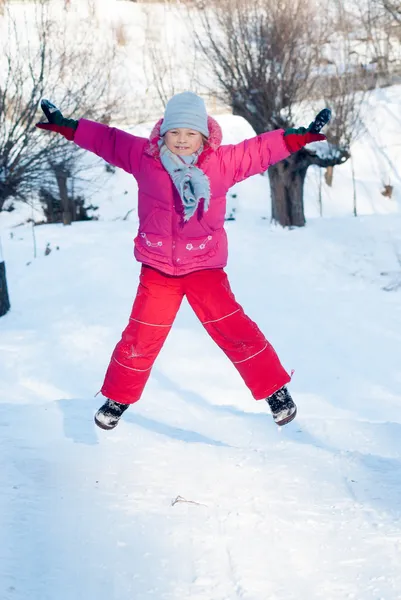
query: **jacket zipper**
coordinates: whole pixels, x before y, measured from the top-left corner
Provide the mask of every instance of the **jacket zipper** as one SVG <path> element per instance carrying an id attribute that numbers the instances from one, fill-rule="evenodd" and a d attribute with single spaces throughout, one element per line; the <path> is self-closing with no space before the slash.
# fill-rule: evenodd
<path id="1" fill-rule="evenodd" d="M 174 194 L 179 192 L 176 192 L 174 184 L 171 181 L 173 193 L 172 196 L 172 218 L 171 223 L 172 245 L 172 253 L 173 275 L 177 275 L 178 270 L 176 266 L 175 251 L 176 244 L 175 239 L 174 223 L 175 209 Z"/>

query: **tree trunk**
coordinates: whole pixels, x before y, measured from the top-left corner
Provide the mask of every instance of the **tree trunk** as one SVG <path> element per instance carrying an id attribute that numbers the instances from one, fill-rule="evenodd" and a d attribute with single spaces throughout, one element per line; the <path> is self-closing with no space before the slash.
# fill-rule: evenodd
<path id="1" fill-rule="evenodd" d="M 62 164 L 54 167 L 55 174 L 59 190 L 60 198 L 62 209 L 62 217 L 64 225 L 71 225 L 72 221 L 75 220 L 75 213 L 73 203 L 68 195 L 67 182 L 68 176 L 68 172 Z"/>
<path id="2" fill-rule="evenodd" d="M 285 227 L 300 227 L 305 225 L 305 221 L 303 195 L 303 190 L 307 167 L 305 164 L 299 164 L 297 160 L 297 156 L 294 155 L 268 168 L 268 172 L 271 190 L 272 208 L 272 220 Z"/>
<path id="3" fill-rule="evenodd" d="M 5 262 L 0 262 L 0 317 L 6 314 L 10 308 L 10 304 L 9 300 L 7 284 L 5 266 Z"/>

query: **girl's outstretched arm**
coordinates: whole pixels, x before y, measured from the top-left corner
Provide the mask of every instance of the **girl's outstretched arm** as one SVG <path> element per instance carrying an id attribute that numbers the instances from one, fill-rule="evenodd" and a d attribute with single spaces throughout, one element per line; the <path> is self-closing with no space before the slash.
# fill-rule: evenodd
<path id="1" fill-rule="evenodd" d="M 112 127 L 85 119 L 76 120 L 64 118 L 60 110 L 48 100 L 43 99 L 40 106 L 49 122 L 43 123 L 37 123 L 38 128 L 55 132 L 60 134 L 70 141 L 74 141 L 79 146 L 96 154 L 114 166 L 119 167 L 132 174 L 136 177 L 139 171 L 142 153 L 147 142 L 147 138 L 142 138 Z"/>
<path id="2" fill-rule="evenodd" d="M 290 152 L 284 140 L 284 130 L 280 129 L 264 133 L 234 145 L 222 145 L 218 150 L 222 175 L 226 183 L 229 187 L 251 176 L 265 172 L 271 165 L 289 156 Z"/>
<path id="3" fill-rule="evenodd" d="M 226 182 L 230 186 L 252 175 L 264 172 L 273 164 L 285 158 L 290 154 L 296 152 L 310 142 L 326 140 L 326 136 L 320 133 L 321 129 L 328 123 L 331 117 L 331 110 L 325 107 L 315 118 L 308 128 L 289 129 L 285 130 L 280 129 L 264 133 L 235 145 L 221 146 L 218 151 L 221 159 L 221 170 Z"/>
<path id="4" fill-rule="evenodd" d="M 109 163 L 117 167 L 121 168 L 137 177 L 139 172 L 142 155 L 145 146 L 148 140 L 146 138 L 138 137 L 121 130 L 99 123 L 80 118 L 74 139 L 75 143 L 81 147 L 94 153 Z"/>

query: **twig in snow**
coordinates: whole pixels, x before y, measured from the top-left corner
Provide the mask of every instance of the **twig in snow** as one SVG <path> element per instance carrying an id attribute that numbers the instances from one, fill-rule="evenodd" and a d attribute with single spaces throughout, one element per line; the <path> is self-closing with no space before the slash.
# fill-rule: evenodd
<path id="1" fill-rule="evenodd" d="M 391 272 L 381 272 L 381 275 L 387 275 L 385 276 L 393 275 L 394 277 L 392 281 L 381 289 L 385 291 L 395 291 L 401 288 L 401 272 L 389 273 Z M 398 249 L 394 243 L 394 250 L 398 264 L 399 264 L 401 268 L 401 253 Z"/>
<path id="2" fill-rule="evenodd" d="M 126 221 L 131 212 L 135 211 L 134 210 L 134 208 L 132 209 L 130 209 L 123 218 L 123 219 L 121 220 Z"/>
<path id="3" fill-rule="evenodd" d="M 187 500 L 179 495 L 171 502 L 171 506 L 173 506 L 178 503 L 187 503 L 194 504 L 200 506 L 204 506 L 206 507 L 207 505 L 194 501 L 190 500 Z"/>

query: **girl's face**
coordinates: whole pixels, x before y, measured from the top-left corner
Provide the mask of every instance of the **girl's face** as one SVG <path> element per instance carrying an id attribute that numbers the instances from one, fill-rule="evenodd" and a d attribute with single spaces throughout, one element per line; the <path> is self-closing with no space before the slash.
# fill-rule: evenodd
<path id="1" fill-rule="evenodd" d="M 175 154 L 183 156 L 188 156 L 198 151 L 202 144 L 203 143 L 202 134 L 195 130 L 184 128 L 177 128 L 167 131 L 164 137 L 165 142 L 169 150 Z"/>

